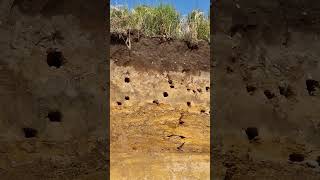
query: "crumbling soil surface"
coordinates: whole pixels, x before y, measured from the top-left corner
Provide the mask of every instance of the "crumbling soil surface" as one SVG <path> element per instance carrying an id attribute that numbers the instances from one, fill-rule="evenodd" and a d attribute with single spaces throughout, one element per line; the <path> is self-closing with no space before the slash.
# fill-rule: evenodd
<path id="1" fill-rule="evenodd" d="M 160 43 L 159 39 L 145 37 L 136 42 L 132 43 L 131 51 L 124 45 L 111 45 L 111 58 L 110 109 L 110 123 L 111 129 L 110 138 L 110 151 L 111 179 L 210 179 L 210 84 L 209 61 L 209 43 L 199 44 L 199 49 L 190 50 L 185 42 L 178 40 Z"/>
<path id="2" fill-rule="evenodd" d="M 210 71 L 210 45 L 205 41 L 201 41 L 197 43 L 194 43 L 195 48 L 190 47 L 190 42 L 186 41 L 170 39 L 166 39 L 161 37 L 157 37 L 151 38 L 142 36 L 138 38 L 136 34 L 133 34 L 130 39 L 132 40 L 131 50 L 126 46 L 124 44 L 127 37 L 119 38 L 119 34 L 115 33 L 111 35 L 111 43 L 110 54 L 112 59 L 116 65 L 121 66 L 133 66 L 137 69 L 146 71 L 147 70 L 155 70 L 160 72 L 171 71 L 191 73 L 197 73 L 200 71 Z"/>
<path id="3" fill-rule="evenodd" d="M 212 71 L 214 84 L 213 90 L 214 94 L 213 108 L 216 115 L 213 120 L 213 138 L 211 162 L 214 168 L 213 175 L 215 179 L 320 179 L 318 158 L 320 154 L 319 133 L 319 111 L 320 106 L 319 91 L 319 82 L 320 78 L 319 67 L 320 56 L 319 51 L 319 40 L 320 18 L 319 13 L 320 3 L 312 0 L 302 1 L 259 1 L 246 0 L 242 1 L 213 1 L 214 23 Z"/>

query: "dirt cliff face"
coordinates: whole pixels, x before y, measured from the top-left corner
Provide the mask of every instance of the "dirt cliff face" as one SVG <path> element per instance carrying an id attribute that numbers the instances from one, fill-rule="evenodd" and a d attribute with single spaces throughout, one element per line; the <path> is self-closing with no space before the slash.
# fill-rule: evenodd
<path id="1" fill-rule="evenodd" d="M 142 39 L 134 44 L 130 53 L 123 44 L 111 44 L 111 99 L 111 131 L 112 176 L 119 177 L 125 175 L 138 175 L 135 177 L 173 177 L 207 178 L 209 166 L 209 116 L 213 118 L 213 140 L 212 155 L 213 175 L 217 179 L 319 179 L 319 97 L 318 86 L 319 77 L 319 2 L 310 0 L 304 1 L 263 1 L 244 0 L 240 1 L 214 1 L 213 24 L 214 30 L 212 70 L 213 87 L 209 86 L 209 45 L 200 44 L 198 50 L 190 50 L 183 41 L 165 42 L 155 39 Z M 0 124 L 0 171 L 1 179 L 53 179 L 105 179 L 107 169 L 106 144 L 107 88 L 106 53 L 107 49 L 103 49 L 105 41 L 105 29 L 101 29 L 105 21 L 101 1 L 26 0 L 0 0 L 0 98 Z M 209 102 L 207 88 L 215 91 L 215 96 L 211 97 L 214 113 L 208 109 Z"/>
<path id="2" fill-rule="evenodd" d="M 245 0 L 241 1 L 214 1 L 214 19 L 213 56 L 212 69 L 214 76 L 211 80 L 215 81 L 213 89 L 215 93 L 214 99 L 215 115 L 213 125 L 214 138 L 212 162 L 215 168 L 214 175 L 215 179 L 293 179 L 319 179 L 319 165 L 316 159 L 320 156 L 319 147 L 319 90 L 319 42 L 319 13 L 320 3 L 313 1 L 256 1 Z"/>
<path id="3" fill-rule="evenodd" d="M 199 43 L 197 50 L 190 50 L 185 42 L 177 40 L 163 42 L 159 39 L 142 38 L 137 42 L 133 42 L 131 51 L 124 45 L 115 44 L 111 45 L 111 66 L 110 101 L 111 115 L 110 123 L 111 129 L 110 138 L 110 149 L 111 179 L 195 179 L 209 179 L 210 175 L 210 117 L 210 101 L 209 44 L 204 42 Z"/>
<path id="4" fill-rule="evenodd" d="M 107 139 L 106 127 L 107 123 L 106 119 L 107 113 L 106 97 L 107 73 L 106 68 L 107 64 L 104 46 L 105 28 L 104 30 L 103 4 L 96 1 L 88 3 L 84 1 L 46 1 L 2 0 L 0 4 L 0 47 L 1 51 L 0 60 L 0 148 L 0 173 L 1 179 L 54 179 L 102 179 L 106 177 L 107 164 L 106 155 Z"/>

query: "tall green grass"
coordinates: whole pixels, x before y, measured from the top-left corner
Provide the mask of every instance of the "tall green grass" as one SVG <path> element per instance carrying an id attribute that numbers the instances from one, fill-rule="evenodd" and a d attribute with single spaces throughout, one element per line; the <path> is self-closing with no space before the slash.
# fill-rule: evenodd
<path id="1" fill-rule="evenodd" d="M 210 37 L 210 22 L 209 17 L 205 15 L 201 11 L 197 10 L 192 11 L 187 17 L 182 17 L 176 10 L 173 6 L 169 5 L 160 4 L 159 6 L 154 7 L 142 5 L 138 6 L 131 11 L 124 7 L 115 7 L 111 8 L 110 13 L 111 21 L 111 32 L 121 33 L 125 33 L 129 30 L 137 30 L 147 36 L 158 36 L 158 35 L 172 38 L 185 39 L 194 41 L 203 40 L 209 41 Z"/>

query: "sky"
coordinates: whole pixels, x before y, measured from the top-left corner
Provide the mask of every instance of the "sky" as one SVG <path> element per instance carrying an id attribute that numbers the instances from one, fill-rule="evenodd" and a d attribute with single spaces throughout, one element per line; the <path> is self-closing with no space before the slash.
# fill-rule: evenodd
<path id="1" fill-rule="evenodd" d="M 153 6 L 158 4 L 162 2 L 162 3 L 167 4 L 172 4 L 181 15 L 186 15 L 190 12 L 195 9 L 199 9 L 207 14 L 209 13 L 210 5 L 210 0 L 111 0 L 111 5 L 126 5 L 130 8 L 129 9 L 133 8 L 137 5 L 141 4 L 145 5 L 149 5 Z"/>

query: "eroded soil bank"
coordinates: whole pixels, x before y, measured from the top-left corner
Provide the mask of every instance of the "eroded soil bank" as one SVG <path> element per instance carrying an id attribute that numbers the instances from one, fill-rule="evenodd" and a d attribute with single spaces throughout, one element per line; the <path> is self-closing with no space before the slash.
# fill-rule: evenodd
<path id="1" fill-rule="evenodd" d="M 178 40 L 174 40 L 161 43 L 160 39 L 142 38 L 137 42 L 133 42 L 131 51 L 124 45 L 115 44 L 111 46 L 111 75 L 110 92 L 111 122 L 111 142 L 110 146 L 111 152 L 111 179 L 209 179 L 210 175 L 210 86 L 209 59 L 209 43 L 202 43 L 197 50 L 190 50 L 186 43 Z"/>
<path id="2" fill-rule="evenodd" d="M 275 0 L 263 1 L 243 0 L 239 1 L 213 1 L 214 13 L 213 61 L 212 66 L 215 96 L 213 101 L 216 115 L 213 122 L 214 139 L 212 159 L 215 179 L 320 179 L 318 159 L 320 155 L 319 142 L 319 108 L 320 103 L 318 85 L 320 78 L 319 63 L 320 59 L 319 48 L 319 18 L 320 3 L 315 1 L 279 1 Z"/>
<path id="3" fill-rule="evenodd" d="M 0 9 L 0 125 L 0 179 L 7 180 L 28 179 L 32 180 L 57 179 L 107 179 L 107 121 L 107 99 L 107 73 L 106 69 L 107 65 L 105 40 L 105 19 L 102 13 L 104 8 L 101 1 L 78 1 L 71 0 L 67 1 L 37 0 L 0 0 Z"/>

